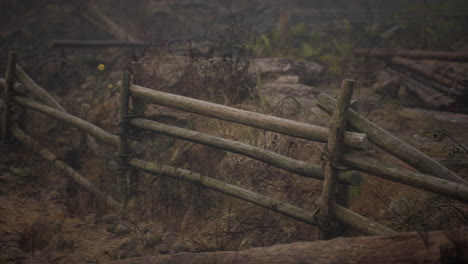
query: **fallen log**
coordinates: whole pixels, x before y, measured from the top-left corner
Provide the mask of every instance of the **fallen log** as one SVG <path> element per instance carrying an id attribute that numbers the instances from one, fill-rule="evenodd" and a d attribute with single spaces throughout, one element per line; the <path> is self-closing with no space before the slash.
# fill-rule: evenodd
<path id="1" fill-rule="evenodd" d="M 93 193 L 96 197 L 104 201 L 110 206 L 115 209 L 120 210 L 122 205 L 110 196 L 106 194 L 101 191 L 91 182 L 65 163 L 57 158 L 54 154 L 45 148 L 42 148 L 39 143 L 22 131 L 17 125 L 13 125 L 11 132 L 18 140 L 36 152 L 45 159 L 49 161 L 56 167 L 61 170 L 83 188 L 89 192 Z"/>
<path id="2" fill-rule="evenodd" d="M 322 167 L 311 163 L 297 160 L 291 158 L 280 154 L 247 144 L 206 134 L 199 132 L 177 127 L 164 124 L 149 120 L 136 118 L 130 120 L 130 124 L 135 127 L 148 130 L 201 144 L 240 154 L 266 163 L 306 177 L 309 177 L 323 180 L 324 176 L 324 172 Z M 360 174 L 349 171 L 340 171 L 338 178 L 340 182 L 353 185 L 359 185 L 361 180 Z"/>
<path id="3" fill-rule="evenodd" d="M 464 95 L 464 90 L 462 90 L 444 85 L 429 79 L 429 78 L 414 73 L 409 71 L 404 71 L 404 74 L 410 78 L 418 81 L 422 83 L 427 86 L 439 91 L 447 95 L 455 98 L 460 97 Z M 396 68 L 397 71 L 402 72 L 403 72 L 403 70 Z"/>
<path id="4" fill-rule="evenodd" d="M 461 61 L 468 61 L 468 53 L 462 52 L 439 51 L 429 50 L 421 50 L 399 49 L 369 48 L 371 49 L 353 49 L 352 54 L 362 56 L 369 56 L 385 58 L 396 57 L 394 56 L 402 57 L 406 57 L 416 59 L 427 59 L 438 60 Z"/>
<path id="5" fill-rule="evenodd" d="M 416 72 L 424 76 L 440 83 L 446 86 L 451 87 L 463 92 L 465 91 L 465 87 L 460 84 L 455 80 L 448 79 L 436 73 L 434 69 L 430 66 L 417 63 L 414 61 L 406 58 L 398 57 L 394 57 L 389 61 L 394 64 Z"/>
<path id="6" fill-rule="evenodd" d="M 124 48 L 145 47 L 149 45 L 142 42 L 119 41 L 117 40 L 53 40 L 49 42 L 49 48 L 80 48 L 87 49 L 110 48 Z"/>
<path id="7" fill-rule="evenodd" d="M 457 101 L 453 99 L 430 87 L 422 83 L 417 80 L 411 78 L 406 75 L 392 69 L 388 69 L 389 72 L 394 75 L 399 77 L 400 84 L 405 86 L 408 90 L 419 98 L 425 104 L 430 107 L 436 109 L 445 108 L 449 107 Z"/>
<path id="8" fill-rule="evenodd" d="M 389 153 L 407 163 L 422 172 L 452 181 L 464 184 L 468 184 L 465 180 L 427 155 L 417 149 L 409 144 L 401 140 L 382 128 L 373 123 L 352 109 L 348 109 L 346 116 L 349 123 L 359 131 L 366 134 L 368 136 L 369 140 Z M 327 94 L 322 93 L 318 99 L 318 106 L 326 112 L 330 114 L 336 106 L 336 100 Z"/>
<path id="9" fill-rule="evenodd" d="M 160 105 L 219 119 L 229 121 L 254 127 L 305 139 L 322 142 L 326 142 L 328 137 L 329 129 L 322 127 L 273 116 L 256 113 L 235 108 L 177 95 L 149 89 L 138 85 L 132 85 L 130 88 L 130 95 L 134 97 Z M 361 149 L 366 149 L 368 145 L 367 139 L 365 134 L 346 131 L 345 136 L 345 144 L 351 147 Z"/>
<path id="10" fill-rule="evenodd" d="M 468 263 L 468 226 L 456 229 L 450 230 L 428 232 L 423 234 L 416 232 L 401 233 L 390 236 L 368 237 L 338 238 L 327 241 L 301 242 L 257 248 L 240 251 L 231 251 L 188 253 L 182 253 L 162 256 L 140 257 L 108 262 L 116 264 L 175 264 L 179 263 L 190 264 L 214 263 L 223 264 L 235 264 L 240 263 L 247 264 L 262 263 L 295 264 L 299 263 L 308 264 L 359 263 L 385 264 L 402 263 Z"/>
<path id="11" fill-rule="evenodd" d="M 313 225 L 317 225 L 316 216 L 316 212 L 310 212 L 295 206 L 254 192 L 207 177 L 197 173 L 186 170 L 158 164 L 154 163 L 150 163 L 134 158 L 129 160 L 129 164 L 143 171 L 157 175 L 166 176 L 181 180 L 192 182 L 224 194 L 241 199 L 296 219 L 303 222 Z M 334 204 L 332 207 L 332 212 L 338 220 L 351 227 L 365 234 L 379 235 L 388 234 L 395 234 L 396 232 L 391 229 L 380 224 L 372 221 L 345 208 L 339 205 Z"/>

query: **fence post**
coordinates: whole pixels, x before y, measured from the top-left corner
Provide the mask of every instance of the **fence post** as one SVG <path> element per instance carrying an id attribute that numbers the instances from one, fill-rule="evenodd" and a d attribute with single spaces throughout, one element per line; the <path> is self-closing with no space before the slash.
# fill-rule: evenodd
<path id="1" fill-rule="evenodd" d="M 5 100 L 3 121 L 1 135 L 1 143 L 4 144 L 8 142 L 11 138 L 12 109 L 14 92 L 15 70 L 16 66 L 17 52 L 10 52 L 9 55 L 8 64 L 5 78 L 6 80 L 6 88 L 4 94 L 4 102 Z"/>
<path id="2" fill-rule="evenodd" d="M 75 128 L 75 131 L 72 140 L 72 145 L 71 149 L 66 151 L 66 155 L 68 154 L 66 161 L 70 164 L 69 165 L 75 169 L 79 169 L 80 165 L 81 150 L 86 138 L 86 132 L 84 132 L 77 128 Z M 84 120 L 85 120 L 88 112 L 90 108 L 89 104 L 83 103 L 85 104 L 81 104 L 80 109 L 80 115 L 79 117 Z"/>
<path id="3" fill-rule="evenodd" d="M 121 197 L 123 206 L 128 199 L 128 187 L 126 174 L 128 169 L 128 148 L 127 144 L 128 132 L 128 108 L 129 96 L 130 74 L 128 71 L 124 71 L 122 78 L 122 83 L 120 91 L 120 102 L 119 125 L 119 140 L 118 144 L 119 176 L 120 176 L 119 183 L 119 193 Z"/>
<path id="4" fill-rule="evenodd" d="M 333 218 L 332 211 L 332 207 L 335 202 L 336 188 L 336 180 L 340 159 L 344 148 L 344 144 L 343 142 L 346 129 L 346 124 L 345 113 L 349 105 L 355 85 L 355 81 L 349 80 L 343 80 L 339 93 L 338 103 L 332 114 L 329 124 L 329 132 L 328 141 L 324 149 L 324 157 L 326 161 L 325 168 L 324 182 L 320 207 L 319 219 L 320 223 L 320 239 L 330 239 L 334 235 L 333 232 L 331 222 Z"/>
<path id="5" fill-rule="evenodd" d="M 136 62 L 132 62 L 131 69 L 132 67 L 133 79 L 133 83 L 142 86 L 144 85 L 143 80 L 143 64 L 139 61 L 134 61 Z M 132 97 L 133 107 L 133 113 L 137 115 L 143 115 L 145 111 L 146 105 L 144 101 L 134 97 Z"/>
<path id="6" fill-rule="evenodd" d="M 129 198 L 133 197 L 137 193 L 139 189 L 140 179 L 139 170 L 133 170 L 129 175 L 130 179 L 129 180 Z M 143 86 L 143 64 L 139 61 L 134 61 L 131 65 L 133 76 L 133 83 L 139 85 Z M 133 117 L 143 117 L 146 107 L 145 101 L 134 97 L 132 97 L 133 113 Z M 139 136 L 140 132 L 134 131 L 136 136 Z"/>

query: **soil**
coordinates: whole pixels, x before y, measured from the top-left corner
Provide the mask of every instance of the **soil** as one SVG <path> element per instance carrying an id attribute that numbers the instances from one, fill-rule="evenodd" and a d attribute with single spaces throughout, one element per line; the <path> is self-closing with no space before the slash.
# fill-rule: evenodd
<path id="1" fill-rule="evenodd" d="M 196 185 L 141 173 L 141 190 L 128 204 L 124 213 L 119 214 L 66 178 L 65 174 L 17 142 L 0 145 L 0 263 L 97 263 L 133 257 L 191 252 L 243 249 L 319 239 L 317 228 Z M 209 76 L 183 67 L 174 78 L 161 78 L 159 70 L 163 59 L 175 55 L 162 48 L 151 50 L 132 50 L 110 49 L 99 51 L 67 50 L 65 54 L 46 48 L 48 41 L 55 38 L 108 39 L 114 36 L 97 28 L 81 16 L 87 9 L 87 2 L 42 0 L 38 1 L 4 1 L 0 9 L 12 11 L 0 18 L 1 59 L 5 62 L 8 50 L 15 49 L 27 55 L 19 61 L 27 72 L 44 87 L 72 114 L 79 115 L 81 103 L 91 104 L 87 120 L 111 132 L 115 132 L 118 122 L 119 88 L 122 71 L 132 59 L 141 59 L 145 64 L 144 85 L 157 89 L 282 117 L 327 126 L 327 115 L 314 107 L 318 93 L 325 92 L 336 95 L 341 79 L 317 82 L 315 86 L 298 85 L 311 91 L 291 105 L 282 99 L 298 94 L 273 92 L 284 98 L 238 97 L 243 91 L 231 91 L 232 80 L 219 77 L 226 69 Z M 356 20 L 369 10 L 359 1 L 267 1 L 176 1 L 143 1 L 139 3 L 120 1 L 118 5 L 106 0 L 99 6 L 136 37 L 146 41 L 194 39 L 193 43 L 204 43 L 222 34 L 235 16 L 244 25 L 254 25 L 256 32 L 265 32 L 275 27 L 282 8 L 290 11 L 291 23 L 305 22 L 309 28 L 320 29 L 341 18 Z M 188 169 L 288 202 L 310 211 L 316 209 L 313 201 L 320 197 L 322 182 L 292 174 L 246 157 L 160 135 L 137 131 L 131 132 L 142 141 L 146 160 Z M 463 178 L 468 179 L 468 157 L 468 115 L 423 109 L 413 97 L 387 98 L 371 89 L 372 77 L 368 77 L 355 93 L 359 111 L 377 124 L 441 162 Z M 468 205 L 369 175 L 365 175 L 362 187 L 351 189 L 351 210 L 399 231 L 428 231 L 468 225 Z M 251 144 L 301 160 L 322 164 L 321 154 L 322 144 L 284 136 L 152 105 L 147 108 L 146 115 L 151 119 Z M 25 130 L 60 158 L 68 162 L 103 191 L 117 197 L 115 169 L 112 162 L 115 150 L 104 147 L 107 158 L 97 158 L 87 149 L 81 150 L 78 161 L 69 156 L 72 142 L 77 132 L 65 125 L 39 114 L 27 111 Z M 413 168 L 378 149 L 371 149 L 367 154 L 408 169 Z M 375 8 L 376 14 L 385 14 L 395 7 L 387 1 L 367 1 L 374 7 L 387 3 L 386 8 Z M 258 86 L 259 80 L 243 74 L 245 84 Z M 349 236 L 363 235 L 347 229 L 337 235 Z M 182 55 L 191 44 L 182 41 L 176 48 L 182 47 Z M 105 71 L 99 71 L 96 66 L 101 63 L 105 64 Z M 383 65 L 372 70 L 375 77 Z M 0 69 L 3 75 L 6 63 L 2 63 Z"/>

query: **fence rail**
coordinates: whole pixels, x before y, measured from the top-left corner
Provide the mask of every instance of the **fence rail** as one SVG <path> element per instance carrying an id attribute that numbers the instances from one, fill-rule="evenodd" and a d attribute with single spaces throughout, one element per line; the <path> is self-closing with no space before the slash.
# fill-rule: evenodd
<path id="1" fill-rule="evenodd" d="M 194 113 L 209 117 L 241 124 L 270 131 L 314 141 L 323 142 L 327 142 L 329 130 L 327 128 L 268 115 L 248 111 L 195 99 L 153 90 L 137 85 L 132 85 L 129 90 L 131 96 L 145 101 L 164 106 L 180 110 Z M 361 149 L 365 149 L 369 147 L 366 135 L 364 134 L 352 132 L 346 132 L 345 140 L 345 144 L 354 148 Z"/>
<path id="2" fill-rule="evenodd" d="M 339 184 L 360 185 L 360 172 L 368 173 L 394 181 L 446 196 L 464 202 L 468 202 L 468 186 L 464 180 L 426 155 L 400 140 L 344 105 L 336 111 L 330 123 L 330 129 L 286 119 L 252 112 L 153 90 L 137 85 L 141 77 L 141 66 L 138 62 L 133 64 L 135 84 L 130 84 L 130 75 L 126 72 L 123 76 L 119 117 L 119 135 L 112 134 L 91 123 L 70 114 L 48 93 L 31 79 L 19 66 L 14 64 L 14 56 L 9 59 L 9 68 L 22 84 L 14 84 L 10 76 L 4 81 L 0 80 L 0 86 L 9 97 L 5 97 L 3 127 L 19 140 L 39 152 L 42 157 L 51 161 L 86 189 L 103 197 L 115 208 L 124 206 L 132 190 L 126 185 L 138 184 L 138 179 L 126 179 L 128 165 L 145 172 L 194 182 L 214 190 L 249 202 L 313 225 L 328 225 L 330 221 L 335 220 L 368 234 L 393 234 L 395 231 L 355 213 L 341 205 L 341 201 L 336 200 L 336 189 L 333 185 L 336 180 Z M 189 171 L 149 162 L 129 157 L 129 151 L 135 151 L 138 142 L 128 141 L 128 126 L 132 126 L 240 154 L 300 175 L 325 180 L 331 187 L 325 188 L 321 199 L 313 203 L 318 206 L 316 211 L 310 212 L 290 204 Z M 94 140 L 118 148 L 121 203 L 103 193 L 77 172 L 63 162 L 58 160 L 51 152 L 43 148 L 14 124 L 9 123 L 12 113 L 7 110 L 15 103 L 66 123 L 85 132 L 95 152 L 99 147 Z M 338 149 L 333 148 L 333 144 L 328 147 L 328 169 L 323 169 L 318 165 L 295 159 L 251 145 L 190 130 L 130 116 L 128 108 L 130 98 L 134 99 L 134 107 L 139 114 L 143 113 L 145 102 L 153 103 L 214 118 L 237 123 L 305 139 L 323 142 L 337 140 Z M 360 157 L 359 149 L 369 148 L 368 135 L 370 141 L 416 168 L 428 174 L 411 171 L 373 159 Z M 320 95 L 319 106 L 329 113 L 334 112 L 336 100 L 326 95 Z M 364 133 L 345 132 L 344 118 L 353 126 Z M 40 103 L 24 96 L 25 91 L 41 101 Z M 352 92 L 342 96 L 338 100 L 348 100 Z M 405 150 L 403 154 L 388 147 L 393 143 L 397 150 Z M 352 148 L 353 152 L 343 153 L 343 148 Z M 340 163 L 348 166 L 349 170 L 342 170 Z M 340 146 L 340 136 L 344 141 L 345 146 Z M 8 133 L 2 136 L 2 141 L 8 137 Z M 428 171 L 424 166 L 431 166 L 432 170 Z M 14 96 L 15 92 L 23 96 Z"/>

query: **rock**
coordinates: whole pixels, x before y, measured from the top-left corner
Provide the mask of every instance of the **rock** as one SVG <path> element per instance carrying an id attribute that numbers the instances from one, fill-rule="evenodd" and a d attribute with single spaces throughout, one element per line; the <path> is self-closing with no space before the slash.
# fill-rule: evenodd
<path id="1" fill-rule="evenodd" d="M 33 170 L 30 168 L 20 168 L 12 167 L 11 166 L 10 171 L 17 176 L 22 177 L 27 177 L 33 174 Z"/>
<path id="2" fill-rule="evenodd" d="M 291 99 L 289 103 L 301 108 L 309 108 L 316 107 L 317 99 L 316 101 L 316 96 L 319 92 L 316 87 L 309 86 L 301 84 L 296 84 L 278 83 L 268 83 L 263 86 L 262 93 L 271 104 L 275 104 L 287 98 Z"/>
<path id="3" fill-rule="evenodd" d="M 298 84 L 300 80 L 299 76 L 295 75 L 282 75 L 284 76 L 280 76 L 273 82 L 277 83 L 292 84 Z"/>
<path id="4" fill-rule="evenodd" d="M 116 234 L 120 235 L 124 235 L 130 233 L 131 231 L 131 229 L 127 226 L 123 224 L 119 224 L 116 229 Z"/>
<path id="5" fill-rule="evenodd" d="M 189 248 L 185 245 L 183 244 L 177 243 L 172 246 L 172 250 L 174 253 L 189 252 L 190 252 Z"/>
<path id="6" fill-rule="evenodd" d="M 162 254 L 168 254 L 170 252 L 169 248 L 167 244 L 161 244 L 159 247 L 159 253 Z"/>
<path id="7" fill-rule="evenodd" d="M 106 224 L 113 224 L 117 223 L 117 222 L 119 219 L 120 218 L 116 215 L 106 215 L 102 217 L 102 222 Z"/>
<path id="8" fill-rule="evenodd" d="M 55 190 L 51 192 L 50 192 L 48 196 L 47 195 L 47 200 L 50 201 L 59 200 L 62 198 L 62 194 L 59 191 Z"/>
<path id="9" fill-rule="evenodd" d="M 121 224 L 117 226 L 115 230 L 115 234 L 120 235 L 125 235 L 129 233 L 130 233 L 131 229 L 125 225 Z"/>
<path id="10" fill-rule="evenodd" d="M 149 234 L 146 239 L 145 243 L 145 247 L 148 248 L 152 248 L 156 246 L 161 244 L 162 242 L 162 238 L 160 236 L 153 234 Z"/>
<path id="11" fill-rule="evenodd" d="M 116 231 L 117 225 L 111 225 L 110 227 L 109 225 L 106 229 L 107 232 L 111 233 L 115 233 Z"/>
<path id="12" fill-rule="evenodd" d="M 141 257 L 142 255 L 142 253 L 138 251 L 131 251 L 127 253 L 127 257 L 130 258 Z"/>
<path id="13" fill-rule="evenodd" d="M 252 60 L 250 65 L 249 72 L 253 74 L 259 75 L 263 79 L 275 79 L 282 75 L 295 75 L 299 76 L 299 82 L 306 84 L 316 84 L 320 80 L 320 76 L 324 68 L 320 65 L 316 63 L 303 60 L 295 60 L 283 58 L 259 58 Z"/>
<path id="14" fill-rule="evenodd" d="M 83 83 L 80 87 L 81 90 L 87 90 L 93 87 L 93 84 L 89 82 L 85 82 L 87 83 Z"/>
<path id="15" fill-rule="evenodd" d="M 125 239 L 120 245 L 119 248 L 125 250 L 130 251 L 134 250 L 137 246 L 137 244 L 136 240 L 132 238 L 127 238 L 129 239 Z"/>

